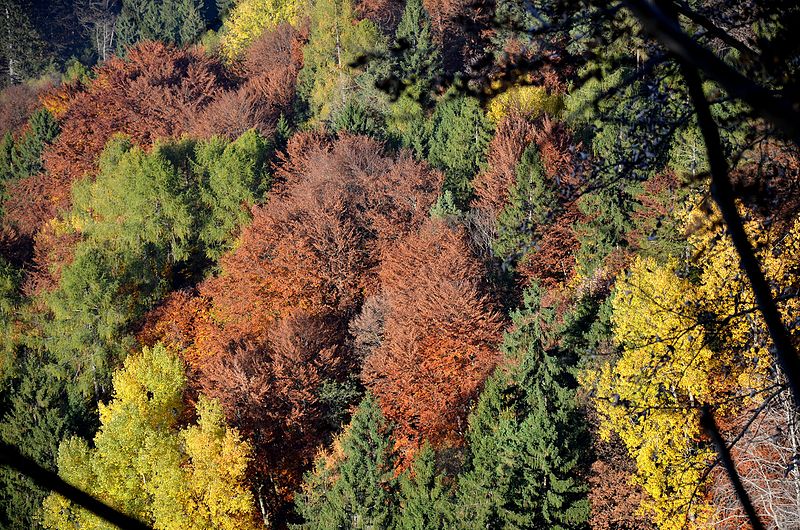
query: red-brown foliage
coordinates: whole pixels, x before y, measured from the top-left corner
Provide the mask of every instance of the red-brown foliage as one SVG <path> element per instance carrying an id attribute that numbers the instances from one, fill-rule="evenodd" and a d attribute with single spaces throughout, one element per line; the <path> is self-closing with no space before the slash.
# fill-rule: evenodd
<path id="1" fill-rule="evenodd" d="M 80 235 L 74 232 L 63 234 L 57 232 L 51 224 L 43 225 L 41 230 L 35 234 L 34 238 L 32 267 L 25 279 L 23 285 L 23 290 L 27 295 L 31 296 L 52 290 L 57 287 L 63 267 L 67 265 L 72 261 L 74 248 L 80 240 Z"/>
<path id="2" fill-rule="evenodd" d="M 11 85 L 0 91 L 0 137 L 7 132 L 13 132 L 20 128 L 39 104 L 39 94 L 44 90 L 50 86 L 48 80 L 46 85 L 40 86 L 34 83 L 26 83 Z"/>
<path id="3" fill-rule="evenodd" d="M 366 385 L 378 398 L 387 417 L 398 424 L 396 435 L 400 449 L 412 452 L 424 438 L 435 444 L 460 441 L 469 404 L 498 360 L 497 343 L 502 325 L 501 320 L 484 293 L 484 271 L 479 261 L 471 255 L 467 237 L 463 229 L 449 227 L 443 221 L 429 220 L 419 232 L 409 235 L 385 253 L 380 272 L 382 291 L 387 304 L 383 339 L 379 348 L 366 359 L 362 376 Z"/>
<path id="4" fill-rule="evenodd" d="M 442 50 L 443 64 L 445 71 L 452 73 L 462 69 L 464 65 L 471 66 L 480 57 L 484 56 L 487 46 L 487 40 L 493 32 L 494 2 L 487 0 L 423 0 L 423 4 L 430 16 L 435 40 Z M 480 79 L 480 73 L 475 72 L 475 78 Z"/>
<path id="5" fill-rule="evenodd" d="M 287 117 L 291 114 L 297 76 L 302 64 L 302 45 L 305 39 L 303 35 L 290 25 L 285 23 L 265 33 L 248 48 L 244 63 L 247 80 L 244 85 L 221 96 L 204 111 L 191 130 L 195 134 L 204 138 L 218 133 L 232 139 L 253 127 L 266 136 L 272 135 L 281 113 Z"/>
<path id="6" fill-rule="evenodd" d="M 393 34 L 403 14 L 404 4 L 401 0 L 358 0 L 355 4 L 356 15 L 360 19 L 368 19 L 372 21 L 387 34 Z"/>
<path id="7" fill-rule="evenodd" d="M 654 528 L 646 519 L 637 513 L 640 504 L 644 497 L 644 492 L 637 486 L 632 483 L 633 473 L 630 463 L 621 458 L 613 458 L 609 460 L 598 460 L 592 464 L 589 480 L 591 487 L 589 494 L 589 499 L 591 507 L 590 522 L 591 528 L 599 530 L 646 530 Z"/>
<path id="8" fill-rule="evenodd" d="M 487 160 L 487 169 L 476 176 L 473 182 L 476 198 L 476 208 L 485 211 L 494 221 L 504 207 L 508 196 L 509 189 L 514 183 L 516 179 L 516 167 L 524 151 L 536 136 L 536 131 L 532 123 L 517 114 L 510 114 L 499 123 L 494 137 L 489 145 Z"/>
<path id="9" fill-rule="evenodd" d="M 158 342 L 179 352 L 188 365 L 192 374 L 197 374 L 213 353 L 221 351 L 224 345 L 219 328 L 215 325 L 211 315 L 211 300 L 191 291 L 182 290 L 171 293 L 159 306 L 148 313 L 137 335 L 138 341 L 144 345 L 151 346 Z"/>
<path id="10" fill-rule="evenodd" d="M 556 219 L 541 232 L 541 236 L 534 252 L 530 252 L 525 255 L 518 265 L 517 270 L 524 284 L 528 284 L 535 277 L 543 287 L 551 289 L 563 286 L 573 278 L 576 266 L 575 253 L 580 245 L 577 235 L 574 229 L 575 223 L 582 217 L 575 204 L 571 203 L 566 208 Z"/>
<path id="11" fill-rule="evenodd" d="M 583 182 L 582 178 L 583 172 L 574 155 L 581 149 L 581 145 L 574 143 L 572 134 L 562 123 L 552 121 L 547 115 L 538 122 L 534 137 L 534 140 L 539 148 L 545 173 L 552 179 L 563 199 L 570 199 Z"/>
<path id="12" fill-rule="evenodd" d="M 156 138 L 175 136 L 187 131 L 198 114 L 230 85 L 231 81 L 220 63 L 195 49 L 183 50 L 155 42 L 146 42 L 130 50 L 126 58 L 113 58 L 97 69 L 97 78 L 70 102 L 61 122 L 61 132 L 55 143 L 46 150 L 43 157 L 46 173 L 25 179 L 9 187 L 10 198 L 5 207 L 7 217 L 22 234 L 33 235 L 45 221 L 54 217 L 59 209 L 69 206 L 71 184 L 86 174 L 91 174 L 96 168 L 97 157 L 113 133 L 126 133 L 139 145 L 150 146 Z"/>
<path id="13" fill-rule="evenodd" d="M 365 295 L 375 290 L 375 270 L 381 249 L 405 233 L 418 227 L 426 216 L 441 181 L 441 175 L 403 154 L 396 159 L 385 155 L 380 144 L 366 137 L 346 136 L 328 146 L 307 135 L 288 148 L 299 157 L 279 172 L 283 182 L 267 205 L 255 208 L 253 224 L 242 233 L 240 248 L 220 261 L 224 273 L 204 286 L 202 291 L 214 299 L 214 311 L 232 337 L 261 336 L 274 320 L 288 308 L 302 308 L 311 312 L 332 310 L 342 315 L 349 314 L 359 306 Z"/>
<path id="14" fill-rule="evenodd" d="M 253 223 L 243 231 L 238 248 L 221 259 L 221 276 L 203 282 L 194 298 L 188 293 L 175 293 L 158 309 L 150 313 L 139 337 L 145 343 L 161 341 L 180 350 L 192 368 L 195 389 L 220 399 L 229 421 L 243 430 L 258 452 L 254 464 L 260 480 L 270 483 L 270 502 L 279 507 L 296 488 L 317 447 L 331 427 L 325 420 L 326 405 L 317 400 L 324 382 L 340 380 L 357 372 L 361 355 L 353 353 L 346 325 L 368 297 L 378 289 L 377 269 L 382 251 L 422 225 L 441 185 L 442 175 L 413 160 L 407 152 L 393 158 L 384 152 L 382 144 L 365 137 L 343 135 L 335 142 L 319 134 L 297 134 L 289 143 L 276 171 L 278 183 L 267 204 L 253 208 Z M 365 327 L 375 327 L 375 322 L 362 318 Z"/>
<path id="15" fill-rule="evenodd" d="M 303 472 L 311 462 L 327 426 L 325 422 L 325 404 L 318 399 L 324 381 L 338 380 L 352 368 L 339 350 L 345 342 L 340 319 L 331 315 L 311 315 L 301 310 L 292 310 L 281 318 L 270 330 L 266 340 L 241 342 L 224 354 L 210 358 L 201 368 L 200 387 L 204 393 L 219 400 L 228 417 L 253 443 L 256 450 L 254 465 L 261 477 L 268 477 L 278 489 L 278 497 L 287 497 L 298 488 Z"/>

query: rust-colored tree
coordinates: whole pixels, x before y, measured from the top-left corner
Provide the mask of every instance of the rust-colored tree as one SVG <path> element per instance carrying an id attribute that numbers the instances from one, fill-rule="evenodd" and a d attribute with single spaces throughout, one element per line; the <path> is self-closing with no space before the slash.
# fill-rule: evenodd
<path id="1" fill-rule="evenodd" d="M 487 169 L 476 176 L 473 182 L 476 197 L 475 204 L 476 208 L 486 212 L 494 223 L 504 207 L 508 197 L 508 191 L 515 181 L 516 177 L 516 168 L 524 151 L 537 135 L 533 124 L 523 117 L 516 113 L 510 113 L 498 125 L 494 137 L 489 145 L 487 157 Z"/>
<path id="2" fill-rule="evenodd" d="M 497 348 L 502 322 L 484 291 L 484 271 L 479 261 L 472 256 L 465 231 L 434 219 L 384 253 L 380 271 L 381 287 L 387 304 L 382 344 L 366 359 L 362 376 L 366 385 L 379 399 L 387 418 L 398 424 L 396 434 L 399 448 L 409 457 L 425 438 L 434 444 L 458 443 L 463 435 L 469 405 L 498 360 Z"/>
<path id="3" fill-rule="evenodd" d="M 253 223 L 243 231 L 237 249 L 221 258 L 221 274 L 200 284 L 197 295 L 176 294 L 150 315 L 139 339 L 148 342 L 161 341 L 180 349 L 195 373 L 196 389 L 220 399 L 229 421 L 247 435 L 258 453 L 253 465 L 265 504 L 265 512 L 276 518 L 297 486 L 316 449 L 338 425 L 341 409 L 347 405 L 348 384 L 357 374 L 361 356 L 354 353 L 347 325 L 366 299 L 377 291 L 379 257 L 399 239 L 423 225 L 441 184 L 442 175 L 413 160 L 408 152 L 390 156 L 379 142 L 365 137 L 342 135 L 335 141 L 317 133 L 300 133 L 291 139 L 276 168 L 276 185 L 267 204 L 253 208 Z"/>
<path id="4" fill-rule="evenodd" d="M 404 234 L 418 227 L 426 217 L 441 181 L 441 175 L 403 154 L 396 158 L 385 155 L 379 142 L 363 137 L 346 135 L 332 143 L 307 135 L 301 135 L 286 148 L 292 155 L 278 172 L 279 184 L 269 205 L 254 208 L 254 223 L 244 231 L 238 250 L 222 259 L 223 274 L 205 284 L 202 291 L 214 300 L 214 311 L 231 337 L 263 336 L 273 321 L 288 308 L 301 308 L 312 313 L 323 310 L 351 316 L 367 294 L 375 291 L 377 266 L 380 250 Z"/>
<path id="5" fill-rule="evenodd" d="M 260 484 L 269 486 L 265 491 L 259 491 L 260 500 L 268 505 L 267 513 L 275 514 L 299 487 L 303 472 L 311 462 L 324 434 L 331 429 L 325 420 L 329 404 L 322 398 L 324 385 L 334 385 L 352 370 L 346 357 L 339 351 L 345 341 L 340 319 L 334 315 L 310 314 L 301 310 L 293 310 L 284 315 L 271 329 L 266 339 L 259 341 L 243 341 L 231 346 L 225 353 L 208 359 L 201 367 L 200 388 L 205 394 L 218 399 L 229 418 L 253 444 L 256 451 L 253 468 Z"/>
<path id="6" fill-rule="evenodd" d="M 255 127 L 262 135 L 269 137 L 274 133 L 277 122 L 281 115 L 288 118 L 291 114 L 297 76 L 302 64 L 302 45 L 306 37 L 288 23 L 282 23 L 272 30 L 266 32 L 248 48 L 243 67 L 246 80 L 242 86 L 221 96 L 200 115 L 192 129 L 193 133 L 204 138 L 218 133 L 232 139 Z"/>

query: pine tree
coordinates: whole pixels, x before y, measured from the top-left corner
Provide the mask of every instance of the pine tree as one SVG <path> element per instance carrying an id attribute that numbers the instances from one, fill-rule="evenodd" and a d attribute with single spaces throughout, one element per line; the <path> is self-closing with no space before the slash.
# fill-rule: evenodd
<path id="1" fill-rule="evenodd" d="M 393 527 L 392 497 L 394 486 L 390 430 L 377 402 L 371 395 L 367 395 L 352 418 L 351 423 L 339 441 L 341 455 L 324 455 L 316 461 L 314 472 L 307 475 L 304 489 L 297 502 L 298 512 L 306 521 L 298 528 L 320 530 L 335 528 L 372 529 L 388 529 Z"/>
<path id="2" fill-rule="evenodd" d="M 512 315 L 513 328 L 504 338 L 503 349 L 511 367 L 499 369 L 489 381 L 470 420 L 468 438 L 470 446 L 469 471 L 461 477 L 459 495 L 464 512 L 460 518 L 465 528 L 547 528 L 559 530 L 585 528 L 589 510 L 585 487 L 578 478 L 577 473 L 584 457 L 585 430 L 582 424 L 575 395 L 576 384 L 569 372 L 569 361 L 556 348 L 544 349 L 548 339 L 545 325 L 553 316 L 539 306 L 540 290 L 535 286 L 526 291 L 524 307 Z"/>
<path id="3" fill-rule="evenodd" d="M 516 181 L 509 191 L 507 205 L 497 217 L 497 236 L 493 243 L 493 249 L 496 256 L 507 262 L 515 262 L 532 249 L 538 228 L 548 221 L 549 214 L 556 203 L 556 193 L 546 176 L 536 144 L 531 144 L 524 152 L 516 170 Z"/>
<path id="4" fill-rule="evenodd" d="M 454 523 L 453 516 L 454 507 L 450 496 L 450 492 L 443 482 L 442 476 L 436 472 L 436 454 L 427 442 L 415 459 L 411 468 L 404 473 L 401 478 L 398 498 L 399 504 L 399 512 L 396 525 L 396 530 L 432 530 L 453 528 Z"/>

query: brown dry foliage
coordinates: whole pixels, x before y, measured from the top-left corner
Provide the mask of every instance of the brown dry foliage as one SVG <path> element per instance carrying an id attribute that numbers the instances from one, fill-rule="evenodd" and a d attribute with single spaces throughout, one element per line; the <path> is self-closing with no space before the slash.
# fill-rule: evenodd
<path id="1" fill-rule="evenodd" d="M 209 137 L 216 134 L 233 139 L 253 127 L 265 136 L 272 136 L 281 113 L 288 118 L 291 114 L 297 76 L 302 64 L 302 47 L 305 36 L 285 22 L 271 31 L 266 32 L 248 48 L 243 67 L 247 80 L 242 86 L 221 96 L 200 115 L 192 128 L 192 133 L 201 137 Z"/>
<path id="2" fill-rule="evenodd" d="M 412 159 L 407 152 L 392 157 L 372 138 L 344 135 L 335 141 L 316 133 L 302 133 L 291 139 L 276 169 L 278 183 L 267 204 L 253 208 L 253 223 L 243 231 L 238 247 L 221 259 L 221 274 L 200 284 L 196 297 L 186 293 L 175 294 L 149 316 L 139 338 L 146 344 L 159 340 L 180 350 L 192 368 L 196 389 L 220 399 L 229 421 L 242 430 L 255 447 L 254 469 L 262 483 L 270 483 L 272 509 L 280 508 L 300 484 L 301 477 L 330 428 L 324 420 L 325 405 L 317 398 L 325 381 L 340 381 L 357 371 L 360 357 L 355 355 L 346 324 L 359 310 L 364 300 L 377 290 L 377 268 L 382 251 L 423 224 L 442 182 L 441 174 Z M 381 327 L 366 316 L 361 320 L 366 326 Z"/>
<path id="3" fill-rule="evenodd" d="M 387 304 L 382 344 L 365 361 L 362 377 L 366 385 L 378 398 L 387 417 L 398 425 L 396 432 L 398 446 L 408 456 L 425 438 L 435 444 L 450 442 L 458 443 L 462 438 L 469 404 L 499 359 L 497 344 L 502 326 L 501 319 L 484 292 L 484 271 L 479 261 L 471 254 L 467 235 L 463 229 L 450 227 L 443 221 L 429 220 L 420 231 L 410 235 L 384 254 L 380 272 L 382 291 Z"/>
<path id="4" fill-rule="evenodd" d="M 31 113 L 35 110 L 39 103 L 39 97 L 42 91 L 47 89 L 50 85 L 38 86 L 33 83 L 24 83 L 7 86 L 0 92 L 0 136 L 4 135 L 8 132 L 13 133 L 25 124 Z"/>
<path id="5" fill-rule="evenodd" d="M 219 400 L 229 419 L 253 444 L 256 452 L 253 464 L 256 472 L 263 478 L 268 478 L 276 488 L 276 497 L 269 500 L 277 505 L 299 488 L 303 472 L 311 462 L 325 431 L 324 408 L 318 397 L 325 381 L 340 379 L 350 368 L 339 350 L 344 342 L 344 333 L 339 319 L 334 315 L 310 314 L 301 310 L 293 310 L 286 313 L 270 330 L 265 340 L 239 342 L 224 354 L 212 357 L 202 365 L 199 383 L 203 393 Z"/>
<path id="6" fill-rule="evenodd" d="M 555 289 L 564 286 L 574 277 L 576 270 L 575 253 L 580 245 L 574 226 L 582 216 L 574 203 L 570 203 L 562 213 L 549 225 L 541 231 L 541 236 L 534 252 L 528 252 L 519 262 L 517 269 L 524 286 L 528 284 L 535 278 L 544 288 Z"/>
<path id="7" fill-rule="evenodd" d="M 582 145 L 574 143 L 572 133 L 560 122 L 553 121 L 549 116 L 543 116 L 537 123 L 534 140 L 539 148 L 543 165 L 546 175 L 552 179 L 563 199 L 567 200 L 574 197 L 574 194 L 583 183 L 581 168 L 574 154 L 580 151 Z"/>
<path id="8" fill-rule="evenodd" d="M 402 16 L 404 8 L 404 2 L 400 0 L 358 0 L 355 4 L 355 10 L 356 14 L 359 19 L 368 19 L 372 21 L 387 34 L 394 34 Z"/>
<path id="9" fill-rule="evenodd" d="M 476 198 L 475 206 L 489 214 L 494 221 L 505 206 L 509 190 L 516 180 L 516 167 L 524 151 L 534 139 L 537 133 L 532 123 L 520 115 L 514 113 L 508 115 L 498 124 L 495 135 L 489 145 L 487 157 L 487 169 L 478 174 L 473 181 Z"/>
<path id="10" fill-rule="evenodd" d="M 239 248 L 221 260 L 223 275 L 204 284 L 203 292 L 214 299 L 214 312 L 232 336 L 260 336 L 288 308 L 302 308 L 308 311 L 331 310 L 343 315 L 351 315 L 366 295 L 375 291 L 375 270 L 381 249 L 421 224 L 433 202 L 441 180 L 440 174 L 415 161 L 406 152 L 395 159 L 385 155 L 380 144 L 370 138 L 345 135 L 333 144 L 327 144 L 312 136 L 302 138 L 288 149 L 300 156 L 278 172 L 282 182 L 267 205 L 254 208 L 252 225 L 243 232 Z"/>

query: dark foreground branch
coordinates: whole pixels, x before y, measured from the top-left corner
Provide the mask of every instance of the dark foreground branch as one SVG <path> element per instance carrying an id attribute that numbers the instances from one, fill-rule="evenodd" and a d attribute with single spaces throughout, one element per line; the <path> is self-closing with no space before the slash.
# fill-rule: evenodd
<path id="1" fill-rule="evenodd" d="M 760 520 L 744 487 L 731 457 L 729 449 L 721 435 L 715 421 L 712 413 L 710 407 L 707 405 L 703 407 L 701 415 L 701 422 L 702 426 L 711 439 L 719 456 L 719 460 L 725 469 L 732 484 L 737 497 L 750 522 L 751 526 L 753 530 L 763 530 L 765 528 Z"/>
<path id="2" fill-rule="evenodd" d="M 16 448 L 4 443 L 0 443 L 0 465 L 6 466 L 28 477 L 41 487 L 55 492 L 88 510 L 101 518 L 123 530 L 152 530 L 149 526 L 129 516 L 122 513 L 90 495 L 66 482 L 56 474 L 42 467 L 32 460 L 19 453 Z"/>
<path id="3" fill-rule="evenodd" d="M 679 26 L 675 20 L 667 16 L 655 3 L 644 0 L 626 0 L 625 4 L 639 21 L 643 28 L 684 62 L 720 84 L 728 94 L 747 103 L 755 113 L 782 130 L 794 140 L 800 140 L 800 109 L 788 99 L 775 96 L 772 92 L 749 79 L 731 67 L 710 51 L 692 40 Z"/>

